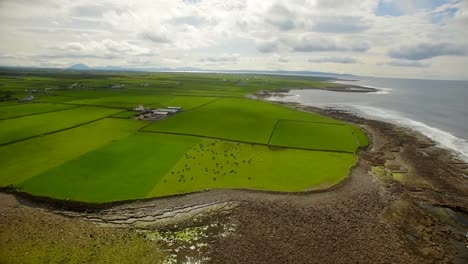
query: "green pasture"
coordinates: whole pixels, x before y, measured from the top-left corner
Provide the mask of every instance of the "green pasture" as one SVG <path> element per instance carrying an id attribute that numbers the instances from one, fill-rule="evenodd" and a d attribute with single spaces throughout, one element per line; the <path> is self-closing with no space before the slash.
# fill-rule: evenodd
<path id="1" fill-rule="evenodd" d="M 24 70 L 17 72 L 0 69 L 0 94 L 9 100 L 0 104 L 0 187 L 10 186 L 32 194 L 56 198 L 100 203 L 121 200 L 155 197 L 220 188 L 235 188 L 294 192 L 328 187 L 343 180 L 357 160 L 355 153 L 359 147 L 367 146 L 368 140 L 363 131 L 358 127 L 320 115 L 303 112 L 277 104 L 245 98 L 258 90 L 269 90 L 287 87 L 301 89 L 324 85 L 321 78 L 245 74 L 129 73 Z M 151 122 L 132 119 L 135 112 L 127 110 L 138 105 L 154 107 L 181 106 L 183 111 L 161 121 Z M 33 103 L 19 104 L 17 100 L 27 95 L 35 95 Z M 80 83 L 79 88 L 69 88 L 74 83 Z M 117 89 L 111 87 L 116 84 L 125 85 Z"/>
<path id="2" fill-rule="evenodd" d="M 93 150 L 110 143 L 115 140 L 125 137 L 133 133 L 145 124 L 135 120 L 113 119 L 105 119 L 72 129 L 19 142 L 0 147 L 0 182 L 0 186 L 17 185 L 23 181 L 53 168 Z"/>
<path id="3" fill-rule="evenodd" d="M 209 103 L 212 102 L 217 99 L 216 97 L 212 97 L 192 96 L 174 96 L 168 100 L 161 102 L 165 107 L 173 106 L 177 106 L 182 107 L 184 111 L 192 109 Z"/>
<path id="4" fill-rule="evenodd" d="M 129 118 L 136 117 L 134 116 L 138 114 L 138 113 L 134 111 L 124 111 L 126 112 L 121 112 L 114 115 L 111 117 L 118 118 Z"/>
<path id="5" fill-rule="evenodd" d="M 298 121 L 283 120 L 279 120 L 272 135 L 270 142 L 271 145 L 300 148 L 331 151 L 341 151 L 354 153 L 360 145 L 352 132 L 353 132 L 349 126 L 345 124 L 327 123 L 318 123 Z"/>
<path id="6" fill-rule="evenodd" d="M 131 95 L 127 96 L 105 97 L 102 98 L 70 101 L 68 103 L 72 104 L 83 105 L 90 105 L 111 107 L 122 108 L 132 108 L 138 105 L 155 105 L 158 107 L 162 106 L 161 102 L 167 100 L 171 99 L 172 96 L 166 95 L 144 95 L 138 96 Z"/>
<path id="7" fill-rule="evenodd" d="M 273 150 L 263 146 L 209 139 L 205 139 L 185 154 L 164 178 L 160 180 L 147 197 L 163 196 L 180 193 L 186 193 L 208 189 L 229 188 L 255 189 L 260 190 L 286 191 L 291 192 L 303 191 L 315 188 L 325 188 L 337 183 L 345 177 L 356 161 L 354 154 L 326 152 L 308 151 L 292 149 L 279 149 Z"/>
<path id="8" fill-rule="evenodd" d="M 359 147 L 364 147 L 368 146 L 369 142 L 367 136 L 362 129 L 356 126 L 350 124 L 348 125 L 350 128 L 352 133 L 356 139 L 359 145 Z"/>
<path id="9" fill-rule="evenodd" d="M 57 111 L 67 109 L 75 107 L 73 106 L 61 104 L 36 103 L 27 103 L 25 104 L 18 104 L 0 107 L 0 119 L 4 119 L 35 114 L 45 113 L 46 112 Z"/>
<path id="10" fill-rule="evenodd" d="M 330 186 L 342 180 L 356 160 L 353 154 L 283 149 L 272 150 L 264 146 L 192 137 L 140 132 L 103 146 L 28 179 L 18 185 L 21 190 L 37 195 L 42 195 L 60 199 L 67 199 L 91 202 L 106 202 L 122 200 L 155 197 L 200 191 L 205 189 L 228 188 L 240 188 L 294 192 L 307 190 L 313 188 L 322 188 Z"/>
<path id="11" fill-rule="evenodd" d="M 332 122 L 337 123 L 337 121 L 318 115 L 298 111 L 277 105 L 249 99 L 231 98 L 222 98 L 213 102 L 191 111 L 181 113 L 145 128 L 146 131 L 177 133 L 218 138 L 265 144 L 267 144 L 278 119 L 287 119 L 309 121 Z"/>
<path id="12" fill-rule="evenodd" d="M 12 119 L 0 120 L 0 144 L 3 144 L 40 135 L 68 128 L 108 116 L 118 112 L 121 110 L 93 107 L 82 107 L 80 108 L 76 108 L 60 111 L 16 118 Z"/>
<path id="13" fill-rule="evenodd" d="M 187 151 L 200 141 L 200 138 L 168 135 L 161 135 L 149 133 L 137 133 L 116 142 L 90 152 L 66 163 L 27 180 L 19 185 L 21 189 L 35 195 L 42 195 L 62 199 L 67 199 L 91 202 L 103 202 L 141 198 L 145 198 L 152 189 Z"/>

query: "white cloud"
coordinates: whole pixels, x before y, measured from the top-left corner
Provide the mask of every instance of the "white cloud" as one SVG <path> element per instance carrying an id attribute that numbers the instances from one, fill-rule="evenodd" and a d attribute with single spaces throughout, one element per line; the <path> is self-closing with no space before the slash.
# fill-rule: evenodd
<path id="1" fill-rule="evenodd" d="M 421 68 L 425 68 L 430 66 L 430 63 L 426 63 L 417 61 L 405 60 L 392 60 L 392 61 L 376 64 L 379 65 L 386 65 L 396 67 L 410 67 Z"/>
<path id="2" fill-rule="evenodd" d="M 246 0 L 186 0 L 182 1 L 108 0 L 62 0 L 28 1 L 2 0 L 0 4 L 0 31 L 2 38 L 0 45 L 0 64 L 15 65 L 25 65 L 87 63 L 93 66 L 106 65 L 124 66 L 140 64 L 160 66 L 179 63 L 187 67 L 200 65 L 217 69 L 269 69 L 273 67 L 284 70 L 342 71 L 344 66 L 349 73 L 371 75 L 422 76 L 421 67 L 409 60 L 424 60 L 420 66 L 440 77 L 451 76 L 466 76 L 468 71 L 459 65 L 468 63 L 468 58 L 458 48 L 468 46 L 468 1 L 449 0 L 444 4 L 432 8 L 432 1 L 418 0 L 383 0 L 397 6 L 401 11 L 401 16 L 376 16 L 380 0 L 278 0 L 268 1 Z M 317 58 L 329 62 L 310 64 L 307 58 Z M 360 58 L 353 63 L 345 58 Z M 239 39 L 246 40 L 237 46 Z M 444 47 L 436 46 L 443 42 Z M 443 61 L 443 65 L 435 61 Z"/>
<path id="3" fill-rule="evenodd" d="M 199 61 L 206 64 L 220 64 L 233 63 L 237 63 L 239 60 L 239 54 L 228 54 L 224 55 L 215 57 L 205 57 L 200 59 Z"/>
<path id="4" fill-rule="evenodd" d="M 354 64 L 358 62 L 357 60 L 351 57 L 324 57 L 322 58 L 310 59 L 307 61 L 314 63 L 329 63 L 348 64 Z"/>
<path id="5" fill-rule="evenodd" d="M 421 44 L 406 46 L 402 46 L 389 52 L 389 56 L 393 58 L 399 59 L 414 60 L 423 60 L 430 59 L 435 57 L 444 56 L 464 56 L 468 55 L 468 46 L 455 45 L 450 43 L 419 43 Z"/>

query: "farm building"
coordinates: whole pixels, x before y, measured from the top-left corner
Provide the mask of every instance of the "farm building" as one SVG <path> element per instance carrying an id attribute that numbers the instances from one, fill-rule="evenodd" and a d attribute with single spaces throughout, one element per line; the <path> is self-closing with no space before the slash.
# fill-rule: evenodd
<path id="1" fill-rule="evenodd" d="M 74 83 L 68 86 L 69 89 L 82 88 L 84 87 L 84 85 L 79 83 Z"/>
<path id="2" fill-rule="evenodd" d="M 181 109 L 182 111 L 182 107 L 180 107 L 168 106 L 167 109 L 175 109 L 180 111 Z"/>
<path id="3" fill-rule="evenodd" d="M 29 102 L 33 100 L 34 100 L 34 96 L 30 95 L 28 96 L 27 96 L 19 100 L 21 102 Z"/>
<path id="4" fill-rule="evenodd" d="M 137 106 L 132 110 L 137 111 L 141 111 L 139 112 L 144 111 L 146 110 L 144 106 L 143 105 L 139 105 Z"/>
<path id="5" fill-rule="evenodd" d="M 137 119 L 142 120 L 151 120 L 151 121 L 164 119 L 165 118 L 169 116 L 177 113 L 181 111 L 182 111 L 182 107 L 172 107 L 153 109 L 146 109 L 141 105 L 140 105 L 136 107 L 135 106 L 134 111 L 138 111 L 141 113 L 140 114 L 137 118 Z"/>
<path id="6" fill-rule="evenodd" d="M 113 84 L 115 85 L 111 85 L 110 88 L 115 89 L 119 89 L 125 87 L 125 84 Z"/>

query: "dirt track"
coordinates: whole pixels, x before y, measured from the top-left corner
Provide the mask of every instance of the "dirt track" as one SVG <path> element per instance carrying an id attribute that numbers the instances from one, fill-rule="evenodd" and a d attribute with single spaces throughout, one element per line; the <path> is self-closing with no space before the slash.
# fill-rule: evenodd
<path id="1" fill-rule="evenodd" d="M 347 114 L 301 106 L 301 110 L 318 112 L 363 125 L 372 134 L 374 146 L 360 154 L 361 160 L 346 182 L 328 192 L 297 194 L 276 194 L 237 190 L 217 190 L 184 196 L 119 205 L 112 208 L 87 213 L 63 210 L 53 206 L 19 199 L 22 203 L 41 208 L 37 210 L 56 213 L 105 225 L 147 228 L 155 225 L 165 225 L 174 228 L 174 224 L 185 226 L 199 225 L 192 220 L 198 217 L 205 224 L 215 219 L 237 227 L 230 236 L 213 236 L 208 255 L 213 263 L 451 263 L 455 261 L 462 264 L 468 261 L 467 239 L 468 223 L 468 194 L 467 165 L 455 160 L 448 151 L 438 149 L 430 140 L 405 129 L 381 122 L 365 120 Z M 372 166 L 381 166 L 387 170 L 368 174 Z M 404 179 L 397 180 L 389 172 L 398 172 Z M 47 232 L 39 227 L 37 232 Z M 290 107 L 300 107 L 290 103 Z"/>

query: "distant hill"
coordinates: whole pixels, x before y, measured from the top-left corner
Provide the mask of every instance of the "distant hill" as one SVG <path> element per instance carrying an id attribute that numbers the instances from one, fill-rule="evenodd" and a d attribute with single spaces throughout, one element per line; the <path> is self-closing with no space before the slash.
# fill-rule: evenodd
<path id="1" fill-rule="evenodd" d="M 68 68 L 68 69 L 77 70 L 86 70 L 90 69 L 87 65 L 83 64 L 75 64 L 69 67 Z"/>

